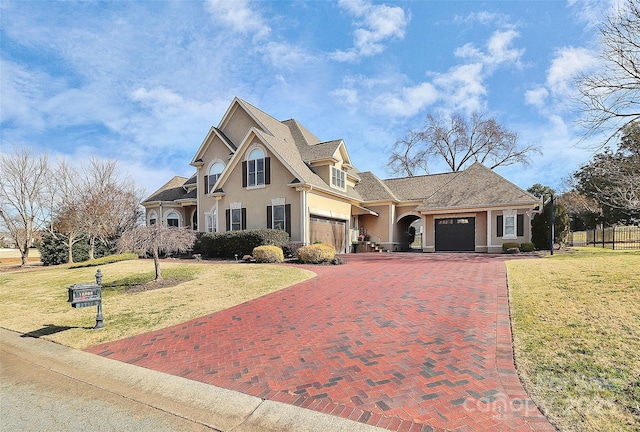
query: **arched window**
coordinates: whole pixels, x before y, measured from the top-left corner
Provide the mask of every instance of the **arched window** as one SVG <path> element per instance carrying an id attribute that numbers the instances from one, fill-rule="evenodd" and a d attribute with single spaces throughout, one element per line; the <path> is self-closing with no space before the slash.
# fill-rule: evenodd
<path id="1" fill-rule="evenodd" d="M 206 177 L 206 193 L 212 192 L 215 184 L 218 180 L 221 174 L 225 167 L 224 163 L 218 160 L 219 161 L 214 162 L 209 169 L 208 175 Z"/>
<path id="2" fill-rule="evenodd" d="M 172 211 L 167 216 L 167 225 L 170 226 L 179 227 L 179 221 L 180 219 L 178 214 Z"/>
<path id="3" fill-rule="evenodd" d="M 155 225 L 157 222 L 157 216 L 155 211 L 150 211 L 148 217 L 148 225 Z"/>
<path id="4" fill-rule="evenodd" d="M 255 148 L 249 153 L 248 160 L 247 170 L 248 184 L 249 187 L 253 186 L 264 185 L 265 183 L 265 169 L 264 152 L 259 148 Z"/>
<path id="5" fill-rule="evenodd" d="M 198 222 L 197 209 L 193 211 L 191 228 L 195 231 L 199 230 L 198 229 Z"/>

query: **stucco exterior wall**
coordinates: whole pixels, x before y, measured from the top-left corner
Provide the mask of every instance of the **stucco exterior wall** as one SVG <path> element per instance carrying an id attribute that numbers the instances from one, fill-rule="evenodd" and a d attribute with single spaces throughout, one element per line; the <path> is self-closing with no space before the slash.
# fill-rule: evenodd
<path id="1" fill-rule="evenodd" d="M 224 196 L 218 201 L 218 221 L 219 231 L 225 231 L 226 227 L 225 211 L 230 208 L 231 203 L 240 202 L 246 210 L 246 229 L 253 229 L 267 228 L 267 207 L 272 205 L 272 199 L 285 198 L 285 204 L 291 204 L 291 241 L 300 242 L 302 238 L 300 219 L 301 219 L 300 200 L 301 194 L 287 184 L 292 180 L 292 175 L 274 155 L 268 152 L 266 156 L 270 157 L 271 182 L 263 187 L 247 188 L 242 187 L 242 156 L 230 174 L 224 185 Z M 214 200 L 211 198 L 206 200 L 200 200 L 213 205 Z M 210 205 L 206 211 L 210 211 Z"/>
<path id="2" fill-rule="evenodd" d="M 391 204 L 385 204 L 379 205 L 368 206 L 369 209 L 377 212 L 380 216 L 366 215 L 359 216 L 360 227 L 364 227 L 367 231 L 371 233 L 371 241 L 378 241 L 377 235 L 379 237 L 381 242 L 387 244 L 388 249 L 393 240 L 389 235 L 389 231 L 391 214 Z"/>
<path id="3" fill-rule="evenodd" d="M 259 125 L 242 109 L 236 109 L 228 120 L 223 124 L 221 129 L 224 133 L 236 146 L 240 145 L 242 140 L 251 128 Z"/>
<path id="4" fill-rule="evenodd" d="M 310 213 L 314 215 L 319 216 L 350 221 L 351 209 L 351 204 L 347 202 L 341 201 L 324 195 L 320 192 L 312 191 L 308 193 L 307 202 Z"/>

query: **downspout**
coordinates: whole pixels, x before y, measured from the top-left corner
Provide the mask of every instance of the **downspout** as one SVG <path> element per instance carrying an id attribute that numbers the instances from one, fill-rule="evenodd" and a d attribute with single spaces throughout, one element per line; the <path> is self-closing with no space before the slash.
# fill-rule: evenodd
<path id="1" fill-rule="evenodd" d="M 490 253 L 490 248 L 492 244 L 492 211 L 490 208 L 487 212 L 487 253 Z"/>

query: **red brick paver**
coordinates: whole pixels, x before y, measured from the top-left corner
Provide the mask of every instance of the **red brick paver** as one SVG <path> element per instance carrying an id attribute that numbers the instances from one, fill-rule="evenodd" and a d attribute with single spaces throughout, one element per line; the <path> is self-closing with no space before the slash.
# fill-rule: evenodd
<path id="1" fill-rule="evenodd" d="M 169 328 L 93 347 L 88 350 L 99 355 L 276 401 L 282 402 L 398 431 L 431 430 L 486 431 L 554 430 L 523 390 L 514 367 L 504 261 L 502 256 L 467 254 L 356 254 L 348 256 L 346 266 L 309 267 L 318 274 L 316 278 L 232 308 Z"/>

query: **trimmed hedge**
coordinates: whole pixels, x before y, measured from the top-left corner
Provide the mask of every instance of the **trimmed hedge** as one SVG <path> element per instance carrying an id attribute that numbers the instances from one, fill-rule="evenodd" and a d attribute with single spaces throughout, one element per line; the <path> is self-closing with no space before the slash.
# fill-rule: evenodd
<path id="1" fill-rule="evenodd" d="M 519 244 L 516 242 L 505 242 L 507 243 L 503 243 L 502 248 L 503 253 L 510 253 L 519 252 Z"/>
<path id="2" fill-rule="evenodd" d="M 521 252 L 533 252 L 535 251 L 535 247 L 534 243 L 529 243 L 531 242 L 527 243 L 521 243 L 519 248 Z"/>
<path id="3" fill-rule="evenodd" d="M 285 231 L 270 229 L 257 229 L 253 230 L 231 231 L 216 233 L 206 233 L 202 235 L 196 241 L 193 250 L 194 253 L 209 257 L 234 258 L 236 254 L 240 257 L 251 254 L 254 249 L 259 246 L 271 245 L 281 247 L 285 246 L 289 240 L 289 236 Z"/>
<path id="4" fill-rule="evenodd" d="M 297 254 L 299 261 L 303 263 L 310 263 L 317 264 L 325 262 L 329 262 L 333 260 L 335 256 L 335 249 L 332 245 L 324 244 L 314 244 L 312 245 L 305 246 L 298 249 Z"/>
<path id="5" fill-rule="evenodd" d="M 279 263 L 284 262 L 284 257 L 283 250 L 277 246 L 268 245 L 264 246 L 259 246 L 253 249 L 253 258 L 259 263 Z"/>

